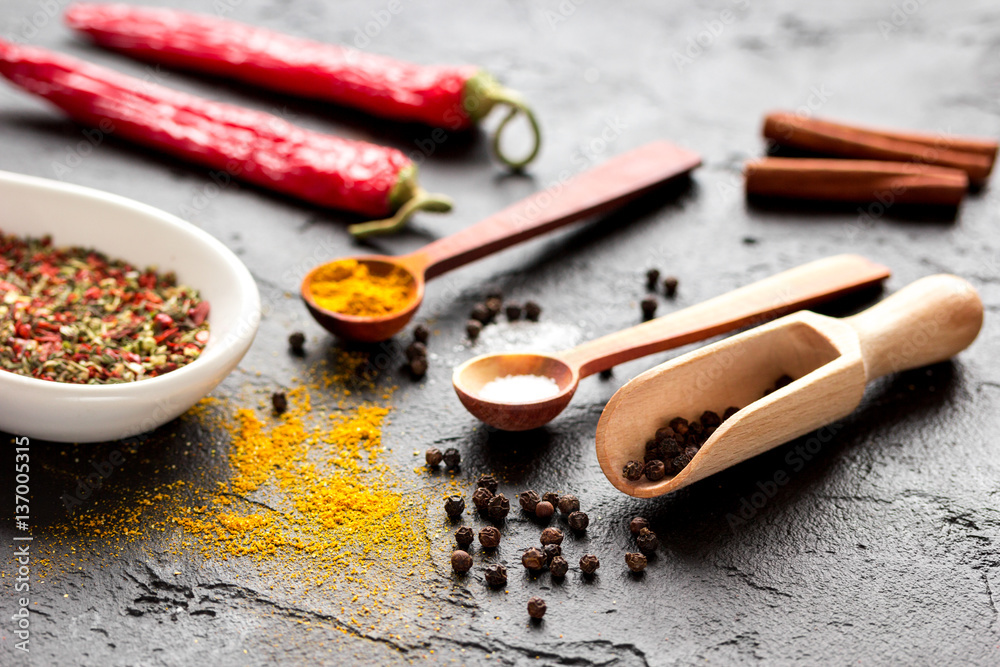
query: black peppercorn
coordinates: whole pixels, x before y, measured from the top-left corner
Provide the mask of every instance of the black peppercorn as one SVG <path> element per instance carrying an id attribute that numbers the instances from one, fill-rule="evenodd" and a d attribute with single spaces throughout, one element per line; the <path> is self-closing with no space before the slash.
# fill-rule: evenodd
<path id="1" fill-rule="evenodd" d="M 538 504 L 541 500 L 539 494 L 532 490 L 527 490 L 518 495 L 518 500 L 523 510 L 530 513 L 534 513 Z"/>
<path id="2" fill-rule="evenodd" d="M 461 516 L 465 509 L 465 503 L 463 498 L 456 495 L 447 497 L 444 504 L 445 510 L 448 516 L 454 518 Z"/>
<path id="3" fill-rule="evenodd" d="M 654 268 L 650 269 L 646 272 L 646 286 L 649 291 L 656 291 L 660 276 L 660 271 Z"/>
<path id="4" fill-rule="evenodd" d="M 678 436 L 685 436 L 688 430 L 688 421 L 681 417 L 677 417 L 670 421 L 669 425 L 675 432 Z"/>
<path id="5" fill-rule="evenodd" d="M 484 474 L 479 477 L 477 481 L 477 488 L 487 488 L 493 495 L 498 491 L 498 482 L 492 474 Z"/>
<path id="6" fill-rule="evenodd" d="M 567 494 L 558 499 L 558 509 L 562 515 L 567 516 L 573 512 L 580 510 L 580 503 L 577 497 L 571 494 Z"/>
<path id="7" fill-rule="evenodd" d="M 470 319 L 466 324 L 466 333 L 470 341 L 476 341 L 484 325 L 480 321 Z"/>
<path id="8" fill-rule="evenodd" d="M 524 552 L 521 560 L 524 567 L 530 571 L 534 572 L 541 571 L 545 567 L 547 560 L 546 556 L 541 549 L 535 547 L 531 547 Z"/>
<path id="9" fill-rule="evenodd" d="M 600 562 L 597 556 L 590 554 L 586 554 L 580 558 L 580 562 L 579 562 L 581 571 L 586 575 L 593 575 L 600 566 Z"/>
<path id="10" fill-rule="evenodd" d="M 304 350 L 304 346 L 306 339 L 305 335 L 301 332 L 294 332 L 288 336 L 288 342 L 292 353 L 299 356 L 303 356 L 305 352 Z"/>
<path id="11" fill-rule="evenodd" d="M 481 487 L 476 489 L 472 496 L 472 501 L 474 505 L 480 513 L 488 513 L 488 503 L 493 498 L 493 494 L 486 488 Z"/>
<path id="12" fill-rule="evenodd" d="M 700 420 L 701 424 L 707 429 L 713 427 L 718 427 L 721 423 L 721 419 L 718 414 L 712 411 L 706 411 L 701 414 Z"/>
<path id="13" fill-rule="evenodd" d="M 654 297 L 647 297 L 641 300 L 641 308 L 643 319 L 647 320 L 652 318 L 655 314 L 658 304 Z"/>
<path id="14" fill-rule="evenodd" d="M 570 514 L 567 519 L 569 527 L 576 532 L 582 532 L 586 530 L 589 525 L 589 517 L 585 512 L 577 511 Z"/>
<path id="15" fill-rule="evenodd" d="M 642 572 L 646 567 L 648 562 L 646 556 L 640 553 L 634 553 L 630 552 L 625 554 L 625 562 L 631 572 L 636 573 Z"/>
<path id="16" fill-rule="evenodd" d="M 693 459 L 698 452 L 698 447 L 686 447 L 683 453 L 689 458 Z"/>
<path id="17" fill-rule="evenodd" d="M 426 357 L 420 357 L 411 360 L 408 365 L 411 374 L 416 378 L 422 378 L 426 373 L 428 369 L 428 362 Z"/>
<path id="18" fill-rule="evenodd" d="M 635 460 L 631 460 L 624 465 L 622 471 L 623 477 L 631 481 L 638 481 L 642 476 L 644 471 L 644 467 L 642 462 Z"/>
<path id="19" fill-rule="evenodd" d="M 636 539 L 636 543 L 639 550 L 644 554 L 648 556 L 653 555 L 660 544 L 655 533 L 648 528 L 643 528 L 640 532 Z"/>
<path id="20" fill-rule="evenodd" d="M 704 434 L 705 428 L 700 421 L 693 421 L 689 423 L 688 430 L 688 436 L 694 435 L 699 438 Z"/>
<path id="21" fill-rule="evenodd" d="M 459 467 L 461 460 L 461 453 L 455 448 L 447 448 L 443 454 L 443 459 L 447 468 L 452 469 Z"/>
<path id="22" fill-rule="evenodd" d="M 672 298 L 676 295 L 677 289 L 679 282 L 676 277 L 671 276 L 664 279 L 664 293 L 668 298 Z"/>
<path id="23" fill-rule="evenodd" d="M 416 341 L 426 345 L 429 339 L 430 331 L 428 327 L 424 323 L 416 326 L 413 332 L 413 336 Z"/>
<path id="24" fill-rule="evenodd" d="M 436 467 L 443 461 L 443 454 L 438 448 L 428 448 L 425 453 L 425 460 L 428 466 Z"/>
<path id="25" fill-rule="evenodd" d="M 505 311 L 508 321 L 512 322 L 520 320 L 522 312 L 522 308 L 520 304 L 514 303 L 508 303 L 505 308 Z"/>
<path id="26" fill-rule="evenodd" d="M 552 559 L 558 556 L 561 556 L 562 554 L 561 546 L 557 544 L 547 544 L 542 546 L 542 552 L 545 554 L 547 562 L 551 562 Z"/>
<path id="27" fill-rule="evenodd" d="M 451 555 L 451 564 L 453 569 L 456 573 L 463 574 L 467 572 L 471 569 L 473 563 L 471 555 L 467 552 L 462 550 L 454 550 Z"/>
<path id="28" fill-rule="evenodd" d="M 644 474 L 649 481 L 657 481 L 663 478 L 666 474 L 664 461 L 657 459 L 655 459 L 650 461 L 645 465 Z"/>
<path id="29" fill-rule="evenodd" d="M 723 421 L 727 420 L 736 414 L 739 410 L 739 408 L 735 406 L 730 406 L 732 407 L 727 408 L 724 413 L 722 417 Z"/>
<path id="30" fill-rule="evenodd" d="M 665 461 L 678 455 L 683 449 L 682 444 L 672 437 L 664 439 L 660 444 L 661 446 L 661 451 L 663 455 L 661 459 Z"/>
<path id="31" fill-rule="evenodd" d="M 484 548 L 491 549 L 498 547 L 501 539 L 501 533 L 496 527 L 488 526 L 480 530 L 479 535 L 479 541 Z"/>
<path id="32" fill-rule="evenodd" d="M 536 322 L 539 320 L 542 309 L 535 301 L 527 301 L 524 306 L 526 319 L 530 321 Z"/>
<path id="33" fill-rule="evenodd" d="M 793 378 L 786 374 L 785 374 L 777 379 L 774 386 L 774 390 L 776 391 L 788 385 L 794 381 Z"/>
<path id="34" fill-rule="evenodd" d="M 527 607 L 529 616 L 534 619 L 542 619 L 546 612 L 547 607 L 545 601 L 538 597 L 533 597 L 529 599 Z"/>
<path id="35" fill-rule="evenodd" d="M 649 523 L 647 519 L 640 517 L 634 517 L 630 522 L 629 526 L 630 532 L 634 535 L 638 535 L 642 529 L 649 527 Z"/>
<path id="36" fill-rule="evenodd" d="M 645 448 L 645 452 L 644 459 L 645 463 L 657 459 L 662 460 L 664 457 L 664 449 L 661 442 L 655 439 L 647 441 Z"/>
<path id="37" fill-rule="evenodd" d="M 543 530 L 540 536 L 540 541 L 542 545 L 553 544 L 561 544 L 564 538 L 562 531 L 554 527 L 548 527 Z"/>
<path id="38" fill-rule="evenodd" d="M 276 414 L 281 415 L 287 411 L 288 405 L 286 394 L 280 391 L 273 393 L 271 399 L 273 408 Z"/>
<path id="39" fill-rule="evenodd" d="M 419 341 L 413 341 L 406 349 L 406 357 L 411 362 L 417 359 L 423 358 L 426 359 L 427 355 L 427 348 L 425 344 Z"/>
<path id="40" fill-rule="evenodd" d="M 658 428 L 655 434 L 655 440 L 662 443 L 669 439 L 674 439 L 676 434 L 674 430 L 670 426 Z"/>
<path id="41" fill-rule="evenodd" d="M 502 309 L 502 300 L 498 298 L 488 298 L 485 303 L 489 313 L 490 321 L 493 321 L 498 316 Z"/>
<path id="42" fill-rule="evenodd" d="M 568 562 L 561 556 L 554 556 L 549 563 L 549 569 L 552 576 L 560 578 L 565 576 L 568 571 Z"/>
<path id="43" fill-rule="evenodd" d="M 475 305 L 470 313 L 470 319 L 478 321 L 484 325 L 490 321 L 491 317 L 488 306 L 484 303 L 480 303 Z"/>
<path id="44" fill-rule="evenodd" d="M 613 376 L 613 368 L 611 369 L 607 369 L 600 371 L 599 375 L 600 379 L 605 380 L 611 379 Z"/>
<path id="45" fill-rule="evenodd" d="M 540 519 L 549 519 L 554 513 L 555 509 L 551 503 L 543 500 L 538 503 L 535 508 L 535 515 Z"/>
<path id="46" fill-rule="evenodd" d="M 550 503 L 554 507 L 558 506 L 560 495 L 554 492 L 548 492 L 543 494 L 542 500 Z"/>
<path id="47" fill-rule="evenodd" d="M 487 300 L 494 299 L 501 300 L 502 302 L 503 296 L 503 292 L 498 286 L 494 286 L 489 288 L 485 295 Z"/>
<path id="48" fill-rule="evenodd" d="M 470 545 L 471 545 L 474 539 L 474 532 L 472 528 L 467 526 L 462 526 L 455 531 L 455 539 L 458 546 L 464 550 Z"/>
<path id="49" fill-rule="evenodd" d="M 503 493 L 500 493 L 491 498 L 488 504 L 488 511 L 489 517 L 495 521 L 499 521 L 503 519 L 508 515 L 510 508 L 510 503 Z"/>
<path id="50" fill-rule="evenodd" d="M 495 588 L 505 586 L 507 583 L 507 572 L 505 567 L 501 564 L 491 564 L 486 569 L 484 574 L 487 585 Z"/>
<path id="51" fill-rule="evenodd" d="M 672 466 L 676 474 L 683 470 L 691 460 L 694 457 L 690 456 L 686 451 L 673 459 Z"/>

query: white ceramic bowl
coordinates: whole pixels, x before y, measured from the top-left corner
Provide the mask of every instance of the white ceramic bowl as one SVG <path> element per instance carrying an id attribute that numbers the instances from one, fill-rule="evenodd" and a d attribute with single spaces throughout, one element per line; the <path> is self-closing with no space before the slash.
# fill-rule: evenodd
<path id="1" fill-rule="evenodd" d="M 180 415 L 215 388 L 234 369 L 252 344 L 260 319 L 260 300 L 255 282 L 244 264 L 218 240 L 187 222 L 152 207 L 105 192 L 43 179 L 0 171 L 0 230 L 8 234 L 39 236 L 51 233 L 55 244 L 88 246 L 143 268 L 154 264 L 162 271 L 174 270 L 179 281 L 200 290 L 202 298 L 210 302 L 210 339 L 198 360 L 160 377 L 129 383 L 110 385 L 79 385 L 39 380 L 0 370 L 0 430 L 23 436 L 62 442 L 98 442 L 125 438 L 154 429 Z"/>

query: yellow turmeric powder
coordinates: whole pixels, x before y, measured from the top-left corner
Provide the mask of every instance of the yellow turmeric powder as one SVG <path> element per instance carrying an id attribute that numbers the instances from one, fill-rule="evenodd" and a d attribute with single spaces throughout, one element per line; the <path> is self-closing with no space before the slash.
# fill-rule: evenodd
<path id="1" fill-rule="evenodd" d="M 374 270 L 367 264 L 351 259 L 346 259 L 327 264 L 315 274 L 310 285 L 311 295 L 316 304 L 323 309 L 343 314 L 368 317 L 386 315 L 403 309 L 414 299 L 415 287 L 412 277 L 404 270 L 395 266 L 385 272 Z"/>

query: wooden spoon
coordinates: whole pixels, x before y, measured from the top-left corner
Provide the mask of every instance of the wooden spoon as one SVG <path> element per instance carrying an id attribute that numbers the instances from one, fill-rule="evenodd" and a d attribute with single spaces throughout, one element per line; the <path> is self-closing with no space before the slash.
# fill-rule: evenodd
<path id="1" fill-rule="evenodd" d="M 453 375 L 453 385 L 463 405 L 477 418 L 497 428 L 516 431 L 540 427 L 553 419 L 569 404 L 581 378 L 628 361 L 693 342 L 840 296 L 848 292 L 877 284 L 891 274 L 887 268 L 856 255 L 840 255 L 809 263 L 743 287 L 705 302 L 583 344 L 570 350 L 552 354 L 493 354 L 476 357 L 456 368 Z M 503 403 L 483 399 L 479 393 L 489 381 L 509 375 L 540 375 L 553 379 L 560 392 L 551 398 L 533 402 Z"/>
<path id="2" fill-rule="evenodd" d="M 621 388 L 608 403 L 599 420 L 596 437 L 597 457 L 606 476 L 619 490 L 636 497 L 653 497 L 669 493 L 837 420 L 851 413 L 859 405 L 867 383 L 881 376 L 946 360 L 970 345 L 980 331 L 984 307 L 973 286 L 953 275 L 937 275 L 920 279 L 866 311 L 840 320 L 805 311 L 791 315 L 677 358 L 637 376 Z M 623 478 L 622 467 L 630 460 L 643 460 L 646 440 L 675 416 L 696 420 L 707 409 L 720 414 L 731 405 L 742 409 L 721 424 L 679 474 L 654 482 L 643 479 L 633 482 Z M 796 379 L 792 383 L 764 396 L 782 374 Z"/>
<path id="3" fill-rule="evenodd" d="M 610 210 L 700 165 L 698 154 L 660 140 L 622 154 L 591 170 L 529 197 L 451 236 L 436 241 L 413 253 L 399 257 L 365 256 L 354 258 L 367 265 L 374 275 L 384 275 L 397 267 L 407 272 L 412 279 L 411 300 L 403 309 L 382 316 L 368 317 L 347 315 L 320 308 L 312 297 L 311 283 L 314 277 L 326 264 L 314 267 L 302 282 L 301 294 L 312 316 L 327 330 L 342 338 L 370 342 L 387 340 L 407 325 L 422 301 L 426 281 L 468 263 L 576 221 Z"/>

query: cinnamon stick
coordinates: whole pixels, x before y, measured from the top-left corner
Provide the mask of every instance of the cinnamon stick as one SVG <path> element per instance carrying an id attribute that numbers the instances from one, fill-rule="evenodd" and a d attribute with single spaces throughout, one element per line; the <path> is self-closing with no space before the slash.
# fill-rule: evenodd
<path id="1" fill-rule="evenodd" d="M 966 172 L 972 181 L 983 181 L 989 176 L 997 155 L 998 141 L 990 139 L 949 136 L 868 128 L 804 117 L 789 112 L 774 112 L 765 117 L 763 135 L 777 144 L 824 154 L 859 159 L 886 160 L 945 166 L 960 169 Z"/>
<path id="2" fill-rule="evenodd" d="M 875 201 L 905 204 L 922 204 L 956 206 L 960 203 L 968 187 L 968 176 L 963 170 L 903 162 L 810 158 L 765 158 L 747 162 L 745 166 L 746 192 L 751 196 L 861 203 Z"/>

